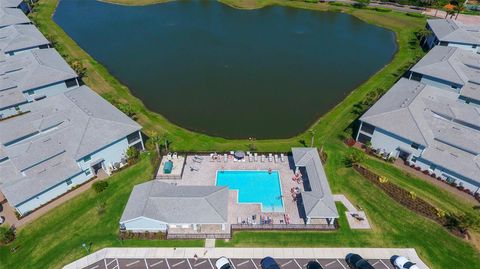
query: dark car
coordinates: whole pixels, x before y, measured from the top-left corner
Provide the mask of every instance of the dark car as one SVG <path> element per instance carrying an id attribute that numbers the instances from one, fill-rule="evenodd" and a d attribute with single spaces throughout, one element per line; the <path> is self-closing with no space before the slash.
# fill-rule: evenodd
<path id="1" fill-rule="evenodd" d="M 360 255 L 352 253 L 349 253 L 346 257 L 345 259 L 347 263 L 351 269 L 374 269 L 374 267 L 360 256 Z"/>
<path id="2" fill-rule="evenodd" d="M 276 261 L 271 257 L 266 257 L 261 260 L 260 264 L 262 268 L 263 269 L 280 269 L 280 268 Z"/>
<path id="3" fill-rule="evenodd" d="M 309 261 L 306 266 L 306 269 L 323 269 L 323 267 L 316 261 L 315 261 L 311 260 L 313 261 Z"/>

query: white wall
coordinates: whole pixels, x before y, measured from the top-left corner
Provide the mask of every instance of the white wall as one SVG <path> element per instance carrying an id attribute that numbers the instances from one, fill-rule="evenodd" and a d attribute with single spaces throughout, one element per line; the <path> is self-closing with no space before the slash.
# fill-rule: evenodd
<path id="1" fill-rule="evenodd" d="M 52 188 L 26 201 L 19 205 L 15 206 L 21 215 L 33 210 L 48 202 L 65 193 L 75 186 L 83 183 L 87 181 L 94 176 L 93 174 L 87 175 L 83 172 L 70 178 L 72 184 L 67 184 L 66 180 Z"/>
<path id="2" fill-rule="evenodd" d="M 85 156 L 78 161 L 79 166 L 84 170 L 91 168 L 91 163 L 97 161 L 95 160 L 104 159 L 104 169 L 108 168 L 112 164 L 116 162 L 120 162 L 123 157 L 124 157 L 129 145 L 126 137 L 122 139 L 111 144 L 106 147 L 95 152 L 89 155 L 91 160 L 85 161 Z"/>
<path id="3" fill-rule="evenodd" d="M 167 225 L 166 223 L 151 219 L 143 217 L 141 217 L 121 223 L 122 224 L 124 225 L 127 231 L 133 231 L 140 232 L 144 231 L 157 232 L 159 231 L 164 232 L 167 230 Z"/>
<path id="4" fill-rule="evenodd" d="M 376 127 L 372 137 L 371 144 L 372 142 L 372 148 L 377 149 L 383 149 L 387 152 L 394 152 L 393 156 L 397 158 L 399 153 L 398 148 L 400 147 L 404 149 L 408 150 L 415 156 L 419 156 L 422 152 L 424 147 L 420 146 L 417 150 L 411 147 L 412 142 L 402 138 L 396 137 L 392 134 L 386 131 Z"/>

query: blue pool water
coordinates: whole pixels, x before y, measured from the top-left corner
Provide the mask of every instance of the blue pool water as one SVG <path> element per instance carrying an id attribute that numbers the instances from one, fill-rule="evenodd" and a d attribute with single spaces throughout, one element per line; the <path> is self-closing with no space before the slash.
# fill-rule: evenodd
<path id="1" fill-rule="evenodd" d="M 281 195 L 281 191 L 279 174 L 276 170 L 270 173 L 267 171 L 217 171 L 217 177 L 216 186 L 227 186 L 233 190 L 238 190 L 238 203 L 261 203 L 263 212 L 284 212 Z"/>

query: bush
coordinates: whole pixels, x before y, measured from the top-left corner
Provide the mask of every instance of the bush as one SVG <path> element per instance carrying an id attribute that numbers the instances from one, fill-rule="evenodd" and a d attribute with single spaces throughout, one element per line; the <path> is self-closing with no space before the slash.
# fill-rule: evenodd
<path id="1" fill-rule="evenodd" d="M 126 156 L 128 160 L 129 164 L 132 164 L 136 162 L 139 158 L 139 154 L 140 154 L 138 150 L 134 147 L 130 147 L 127 149 Z"/>
<path id="2" fill-rule="evenodd" d="M 80 78 L 84 77 L 86 74 L 87 70 L 86 68 L 81 61 L 77 60 L 75 60 L 70 63 L 70 64 L 72 68 L 77 74 Z"/>
<path id="3" fill-rule="evenodd" d="M 96 193 L 100 193 L 104 191 L 108 186 L 109 185 L 107 181 L 104 180 L 100 180 L 93 183 L 92 187 L 95 191 Z"/>
<path id="4" fill-rule="evenodd" d="M 425 18 L 425 15 L 420 13 L 410 12 L 406 13 L 407 16 L 419 18 Z"/>
<path id="5" fill-rule="evenodd" d="M 392 10 L 388 8 L 376 7 L 375 6 L 374 10 L 380 12 L 391 12 Z"/>
<path id="6" fill-rule="evenodd" d="M 307 3 L 317 3 L 320 1 L 318 0 L 303 0 Z"/>
<path id="7" fill-rule="evenodd" d="M 8 227 L 0 227 L 0 243 L 5 244 L 7 244 L 11 242 L 15 239 L 15 231 L 14 227 L 6 228 Z"/>
<path id="8" fill-rule="evenodd" d="M 356 149 L 352 149 L 348 155 L 347 154 L 345 162 L 347 166 L 351 166 L 354 164 L 363 162 L 366 158 L 366 154 L 362 151 Z"/>

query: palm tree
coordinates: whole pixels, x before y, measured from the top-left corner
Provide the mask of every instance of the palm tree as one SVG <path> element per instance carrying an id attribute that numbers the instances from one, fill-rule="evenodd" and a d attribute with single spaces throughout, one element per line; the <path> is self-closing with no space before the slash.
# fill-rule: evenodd
<path id="1" fill-rule="evenodd" d="M 455 20 L 457 19 L 460 12 L 464 10 L 464 3 L 457 3 L 459 4 L 455 6 L 453 10 L 455 13 L 456 11 L 456 15 Z"/>
<path id="2" fill-rule="evenodd" d="M 423 29 L 422 29 L 416 33 L 417 37 L 420 41 L 421 46 L 423 46 L 426 42 L 429 36 L 430 36 L 434 33 L 430 30 L 425 28 Z"/>
<path id="3" fill-rule="evenodd" d="M 157 134 L 159 133 L 154 132 L 152 134 L 151 132 L 150 138 L 152 142 L 153 143 L 154 143 L 156 151 L 158 155 L 159 156 L 160 156 L 160 152 L 159 145 L 162 141 L 162 139 L 160 135 Z"/>

